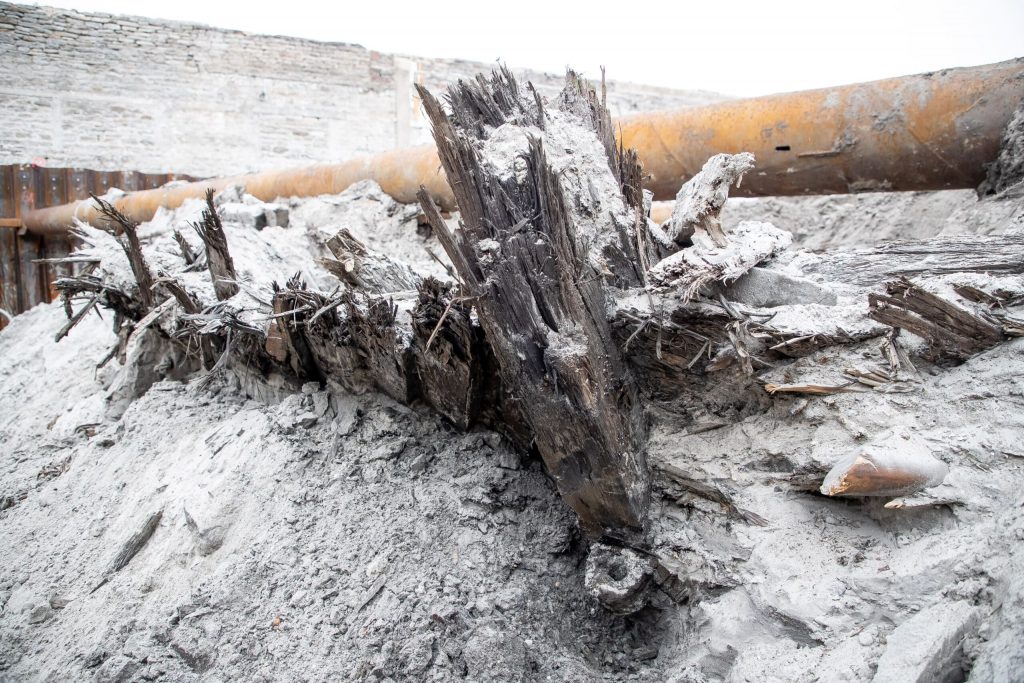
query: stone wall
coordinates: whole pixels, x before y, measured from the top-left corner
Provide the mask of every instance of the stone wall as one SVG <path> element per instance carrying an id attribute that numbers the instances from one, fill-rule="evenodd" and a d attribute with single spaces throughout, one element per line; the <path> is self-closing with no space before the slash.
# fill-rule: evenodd
<path id="1" fill-rule="evenodd" d="M 451 79 L 472 75 L 491 66 L 477 63 L 382 54 L 354 45 L 228 31 L 200 25 L 0 3 L 0 163 L 39 163 L 44 165 L 217 175 L 337 160 L 430 140 L 412 84 L 419 81 L 438 91 Z M 610 82 L 609 103 L 615 114 L 704 103 L 719 98 L 713 94 Z M 561 76 L 518 71 L 544 94 L 557 92 Z"/>

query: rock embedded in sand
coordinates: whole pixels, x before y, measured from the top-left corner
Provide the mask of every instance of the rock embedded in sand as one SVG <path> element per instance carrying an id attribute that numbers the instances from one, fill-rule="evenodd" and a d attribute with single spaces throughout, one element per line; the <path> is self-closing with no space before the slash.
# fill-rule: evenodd
<path id="1" fill-rule="evenodd" d="M 648 599 L 647 588 L 651 584 L 652 570 L 650 561 L 638 553 L 626 548 L 616 548 L 602 544 L 594 544 L 587 558 L 585 576 L 585 585 L 588 591 L 612 612 L 625 615 L 635 613 L 644 607 Z"/>
<path id="2" fill-rule="evenodd" d="M 888 636 L 886 649 L 879 660 L 876 674 L 873 679 L 874 683 L 922 683 L 926 682 L 947 683 L 964 680 L 965 674 L 963 644 L 965 638 L 975 632 L 981 619 L 981 611 L 964 601 L 954 603 L 936 605 L 920 612 L 901 624 Z"/>
<path id="3" fill-rule="evenodd" d="M 910 494 L 942 483 L 949 470 L 946 464 L 932 456 L 927 446 L 918 438 L 910 435 L 891 433 L 836 463 L 826 476 L 820 488 L 821 493 L 827 496 L 898 496 Z"/>

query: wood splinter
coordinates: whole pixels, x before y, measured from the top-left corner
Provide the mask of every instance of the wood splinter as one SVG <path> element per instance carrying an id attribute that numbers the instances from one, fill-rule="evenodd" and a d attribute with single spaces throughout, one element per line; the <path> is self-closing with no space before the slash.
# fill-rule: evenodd
<path id="1" fill-rule="evenodd" d="M 870 316 L 877 321 L 907 330 L 929 342 L 929 357 L 934 360 L 948 359 L 962 361 L 1005 340 L 1004 332 L 997 323 L 965 309 L 925 289 L 904 278 L 886 284 L 888 296 L 875 293 L 869 295 Z"/>
<path id="2" fill-rule="evenodd" d="M 139 297 L 144 309 L 149 310 L 153 304 L 153 278 L 144 257 L 137 231 L 138 223 L 124 215 L 110 203 L 92 194 L 92 199 L 97 203 L 101 215 L 109 221 L 120 228 L 126 239 L 120 243 L 127 257 L 139 288 Z"/>
<path id="3" fill-rule="evenodd" d="M 89 593 L 93 593 L 107 583 L 113 575 L 122 569 L 144 548 L 155 532 L 161 522 L 163 510 L 161 509 L 148 517 L 139 531 L 131 536 L 124 544 L 114 558 L 107 572 L 100 582 Z"/>
<path id="4" fill-rule="evenodd" d="M 222 301 L 233 297 L 239 290 L 235 268 L 228 247 L 227 238 L 213 200 L 214 192 L 212 188 L 207 190 L 206 199 L 207 208 L 203 212 L 200 222 L 191 224 L 202 240 L 206 248 L 208 267 L 218 300 Z"/>

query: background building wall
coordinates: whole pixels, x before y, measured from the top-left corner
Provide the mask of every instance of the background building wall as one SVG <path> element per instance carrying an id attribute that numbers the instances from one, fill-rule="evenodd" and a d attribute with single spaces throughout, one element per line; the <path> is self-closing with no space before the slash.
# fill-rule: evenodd
<path id="1" fill-rule="evenodd" d="M 420 82 L 439 92 L 452 79 L 471 76 L 492 66 L 473 62 L 392 55 L 371 51 L 359 46 L 222 30 L 201 25 L 0 3 L 0 163 L 36 163 L 47 166 L 184 173 L 201 177 L 337 160 L 429 140 L 429 131 L 419 109 L 413 83 Z M 614 114 L 703 103 L 720 98 L 715 94 L 609 82 L 609 104 Z M 546 96 L 558 91 L 562 76 L 517 70 Z"/>

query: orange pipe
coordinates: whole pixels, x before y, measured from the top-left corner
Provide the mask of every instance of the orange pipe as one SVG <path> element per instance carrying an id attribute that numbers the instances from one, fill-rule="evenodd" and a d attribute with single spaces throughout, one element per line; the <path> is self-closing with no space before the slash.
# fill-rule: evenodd
<path id="1" fill-rule="evenodd" d="M 433 145 L 391 151 L 368 157 L 362 157 L 339 164 L 326 164 L 217 178 L 129 193 L 113 202 L 122 213 L 140 222 L 150 220 L 159 207 L 176 208 L 189 199 L 203 197 L 208 187 L 218 191 L 235 184 L 244 185 L 248 193 L 264 201 L 272 201 L 280 197 L 311 196 L 340 193 L 356 182 L 369 179 L 376 181 L 382 189 L 397 200 L 406 203 L 416 202 L 415 194 L 422 183 L 445 208 L 453 208 L 454 201 Z M 77 219 L 87 223 L 94 223 L 100 215 L 91 199 L 31 211 L 22 216 L 26 231 L 38 234 L 62 233 Z"/>
<path id="2" fill-rule="evenodd" d="M 1024 58 L 992 65 L 949 70 L 840 87 L 732 101 L 672 111 L 634 115 L 618 120 L 621 141 L 638 151 L 656 199 L 673 199 L 681 184 L 698 172 L 708 157 L 721 152 L 753 152 L 758 165 L 732 194 L 750 196 L 976 188 L 985 177 L 985 164 L 996 158 L 1004 128 L 1024 96 Z M 398 201 L 412 203 L 421 184 L 447 209 L 455 203 L 432 145 L 391 151 L 346 162 L 236 176 L 131 193 L 114 202 L 119 210 L 140 222 L 151 219 L 160 205 L 173 209 L 192 197 L 202 197 L 208 187 L 220 190 L 231 184 L 243 184 L 249 193 L 266 202 L 280 197 L 337 194 L 356 182 L 371 178 Z M 74 217 L 90 223 L 98 216 L 90 200 L 32 211 L 22 217 L 27 231 L 40 234 L 65 231 Z"/>
<path id="3" fill-rule="evenodd" d="M 682 183 L 698 172 L 711 154 L 753 152 L 758 164 L 733 194 L 746 196 L 829 194 L 871 191 L 905 191 L 976 188 L 985 177 L 985 165 L 997 157 L 1004 128 L 1024 97 L 1024 58 L 996 64 L 948 70 L 839 87 L 731 101 L 668 112 L 640 114 L 619 121 L 622 144 L 636 149 L 650 178 L 647 185 L 658 199 L 672 199 Z"/>

